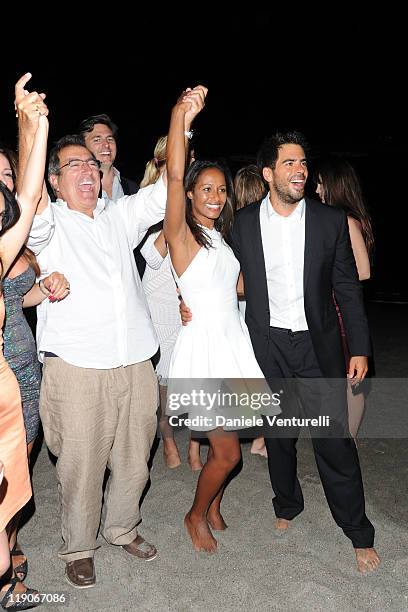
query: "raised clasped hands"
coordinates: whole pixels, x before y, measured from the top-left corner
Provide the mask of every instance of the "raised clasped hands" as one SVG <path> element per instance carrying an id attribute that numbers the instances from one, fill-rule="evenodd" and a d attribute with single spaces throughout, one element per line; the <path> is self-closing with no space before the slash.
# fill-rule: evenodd
<path id="1" fill-rule="evenodd" d="M 43 117 L 45 122 L 48 115 L 48 108 L 44 101 L 46 94 L 35 92 L 37 91 L 30 92 L 26 89 L 26 85 L 31 78 L 31 73 L 26 73 L 18 80 L 15 86 L 15 105 L 16 115 L 20 120 L 30 124 L 35 129 L 37 128 L 42 116 Z"/>
<path id="2" fill-rule="evenodd" d="M 183 91 L 177 102 L 177 106 L 182 106 L 185 111 L 185 128 L 187 131 L 190 127 L 192 122 L 197 115 L 205 107 L 205 99 L 209 90 L 204 85 L 199 85 L 191 89 L 190 87 Z"/>

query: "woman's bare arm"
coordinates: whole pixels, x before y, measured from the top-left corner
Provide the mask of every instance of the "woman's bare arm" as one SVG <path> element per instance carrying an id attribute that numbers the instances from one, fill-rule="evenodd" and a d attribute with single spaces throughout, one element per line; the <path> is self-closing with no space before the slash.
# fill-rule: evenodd
<path id="1" fill-rule="evenodd" d="M 180 98 L 172 111 L 171 119 L 166 150 L 167 192 L 167 204 L 163 230 L 166 241 L 172 249 L 185 242 L 188 229 L 185 218 L 185 206 L 184 177 L 186 153 L 184 131 L 185 114 L 190 107 L 190 102 Z"/>
<path id="2" fill-rule="evenodd" d="M 244 281 L 243 278 L 242 272 L 240 272 L 237 285 L 237 295 L 240 297 L 245 297 Z"/>
<path id="3" fill-rule="evenodd" d="M 20 185 L 17 197 L 21 210 L 19 221 L 3 235 L 0 242 L 2 257 L 2 274 L 5 275 L 15 259 L 28 235 L 37 206 L 41 198 L 44 178 L 48 132 L 48 120 L 46 116 L 48 112 L 40 95 L 35 92 L 27 94 L 24 88 L 31 76 L 28 72 L 16 83 L 16 102 L 18 110 L 19 134 L 24 133 L 29 123 L 26 119 L 26 112 L 37 113 L 37 125 L 32 146 L 28 156 L 27 163 L 23 176 L 20 180 Z"/>
<path id="4" fill-rule="evenodd" d="M 359 280 L 368 280 L 370 277 L 370 263 L 368 253 L 360 227 L 360 225 L 353 217 L 348 217 L 348 222 L 351 244 L 355 260 L 359 278 Z"/>
<path id="5" fill-rule="evenodd" d="M 26 308 L 36 306 L 47 298 L 51 301 L 60 301 L 66 298 L 70 292 L 70 286 L 69 282 L 64 275 L 58 272 L 53 272 L 38 283 L 34 284 L 32 288 L 25 295 L 23 301 L 23 308 Z"/>
<path id="6" fill-rule="evenodd" d="M 185 204 L 184 177 L 186 158 L 186 142 L 184 133 L 186 126 L 190 125 L 192 120 L 203 108 L 207 89 L 202 86 L 198 86 L 193 89 L 183 92 L 173 109 L 171 118 L 166 151 L 167 185 L 167 205 L 163 231 L 176 271 L 186 269 L 193 255 L 189 251 L 189 239 L 191 234 L 185 219 Z"/>

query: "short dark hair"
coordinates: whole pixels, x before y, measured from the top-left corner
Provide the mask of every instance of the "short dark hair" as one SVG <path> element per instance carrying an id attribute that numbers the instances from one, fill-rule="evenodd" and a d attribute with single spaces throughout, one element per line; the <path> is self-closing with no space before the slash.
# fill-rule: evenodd
<path id="1" fill-rule="evenodd" d="M 83 137 L 78 134 L 73 135 L 67 135 L 59 139 L 54 145 L 50 153 L 48 167 L 48 178 L 52 175 L 59 175 L 60 171 L 60 165 L 59 154 L 61 150 L 69 146 L 79 146 L 87 148 L 84 141 Z M 95 159 L 96 159 L 92 152 L 89 151 L 90 155 Z"/>
<path id="2" fill-rule="evenodd" d="M 87 132 L 91 132 L 94 128 L 96 124 L 100 124 L 107 125 L 111 129 L 113 137 L 116 137 L 118 130 L 117 126 L 111 119 L 107 114 L 98 114 L 90 117 L 80 122 L 78 130 L 83 137 Z"/>
<path id="3" fill-rule="evenodd" d="M 278 158 L 280 148 L 286 144 L 295 144 L 301 146 L 305 152 L 306 155 L 309 150 L 309 146 L 304 135 L 297 131 L 291 131 L 287 132 L 278 132 L 274 135 L 266 139 L 261 146 L 258 152 L 257 159 L 257 164 L 261 171 L 265 166 L 274 169 Z"/>

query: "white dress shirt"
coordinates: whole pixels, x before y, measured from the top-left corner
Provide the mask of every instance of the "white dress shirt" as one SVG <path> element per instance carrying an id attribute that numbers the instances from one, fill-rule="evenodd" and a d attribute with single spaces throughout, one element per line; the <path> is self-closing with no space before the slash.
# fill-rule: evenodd
<path id="1" fill-rule="evenodd" d="M 108 194 L 102 189 L 102 197 L 106 200 L 111 200 L 115 202 L 120 198 L 124 196 L 124 193 L 120 178 L 120 172 L 114 166 L 113 169 L 114 177 L 112 187 L 112 198 L 109 198 Z"/>
<path id="2" fill-rule="evenodd" d="M 139 243 L 149 227 L 164 218 L 167 193 L 163 181 L 159 179 L 155 184 L 139 190 L 137 194 L 120 198 L 116 203 L 99 199 L 92 218 L 68 208 L 65 201 L 51 202 L 42 214 L 35 217 L 31 230 L 28 245 L 36 253 L 43 276 L 55 270 L 64 274 L 69 281 L 71 290 L 67 298 L 59 302 L 52 303 L 46 298 L 38 308 L 37 343 L 40 360 L 44 351 L 53 352 L 70 364 L 80 367 L 106 369 L 138 363 L 151 357 L 157 350 L 158 344 L 132 251 Z"/>
<path id="3" fill-rule="evenodd" d="M 302 199 L 291 214 L 287 218 L 274 211 L 268 193 L 260 205 L 260 222 L 269 300 L 270 318 L 270 326 L 284 328 L 299 331 L 308 329 L 304 308 L 304 291 L 303 282 L 305 231 L 305 213 L 306 201 Z"/>

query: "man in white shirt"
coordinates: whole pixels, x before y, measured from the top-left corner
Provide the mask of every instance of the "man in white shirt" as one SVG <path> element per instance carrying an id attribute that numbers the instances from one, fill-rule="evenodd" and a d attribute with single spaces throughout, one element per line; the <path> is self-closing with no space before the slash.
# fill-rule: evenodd
<path id="1" fill-rule="evenodd" d="M 119 199 L 116 203 L 98 198 L 101 180 L 98 161 L 84 145 L 80 136 L 68 136 L 58 141 L 50 156 L 48 177 L 58 201 L 50 203 L 45 190 L 30 233 L 29 244 L 36 254 L 42 271 L 52 268 L 62 270 L 70 281 L 70 294 L 64 301 L 52 303 L 45 299 L 38 312 L 37 340 L 39 355 L 44 364 L 40 404 L 40 412 L 47 446 L 58 459 L 56 464 L 62 505 L 62 546 L 58 555 L 65 561 L 68 582 L 79 589 L 96 585 L 93 559 L 100 520 L 102 534 L 109 543 L 122 546 L 127 552 L 141 559 L 152 560 L 157 554 L 156 548 L 138 535 L 136 525 L 140 521 L 139 502 L 149 476 L 147 464 L 156 429 L 157 381 L 149 358 L 157 351 L 158 345 L 132 252 L 149 227 L 164 218 L 167 191 L 162 177 L 153 187 Z M 106 466 L 110 469 L 101 518 L 102 490 Z M 185 121 L 187 131 L 199 110 L 200 100 Z M 30 143 L 22 141 L 19 155 L 24 159 Z"/>

